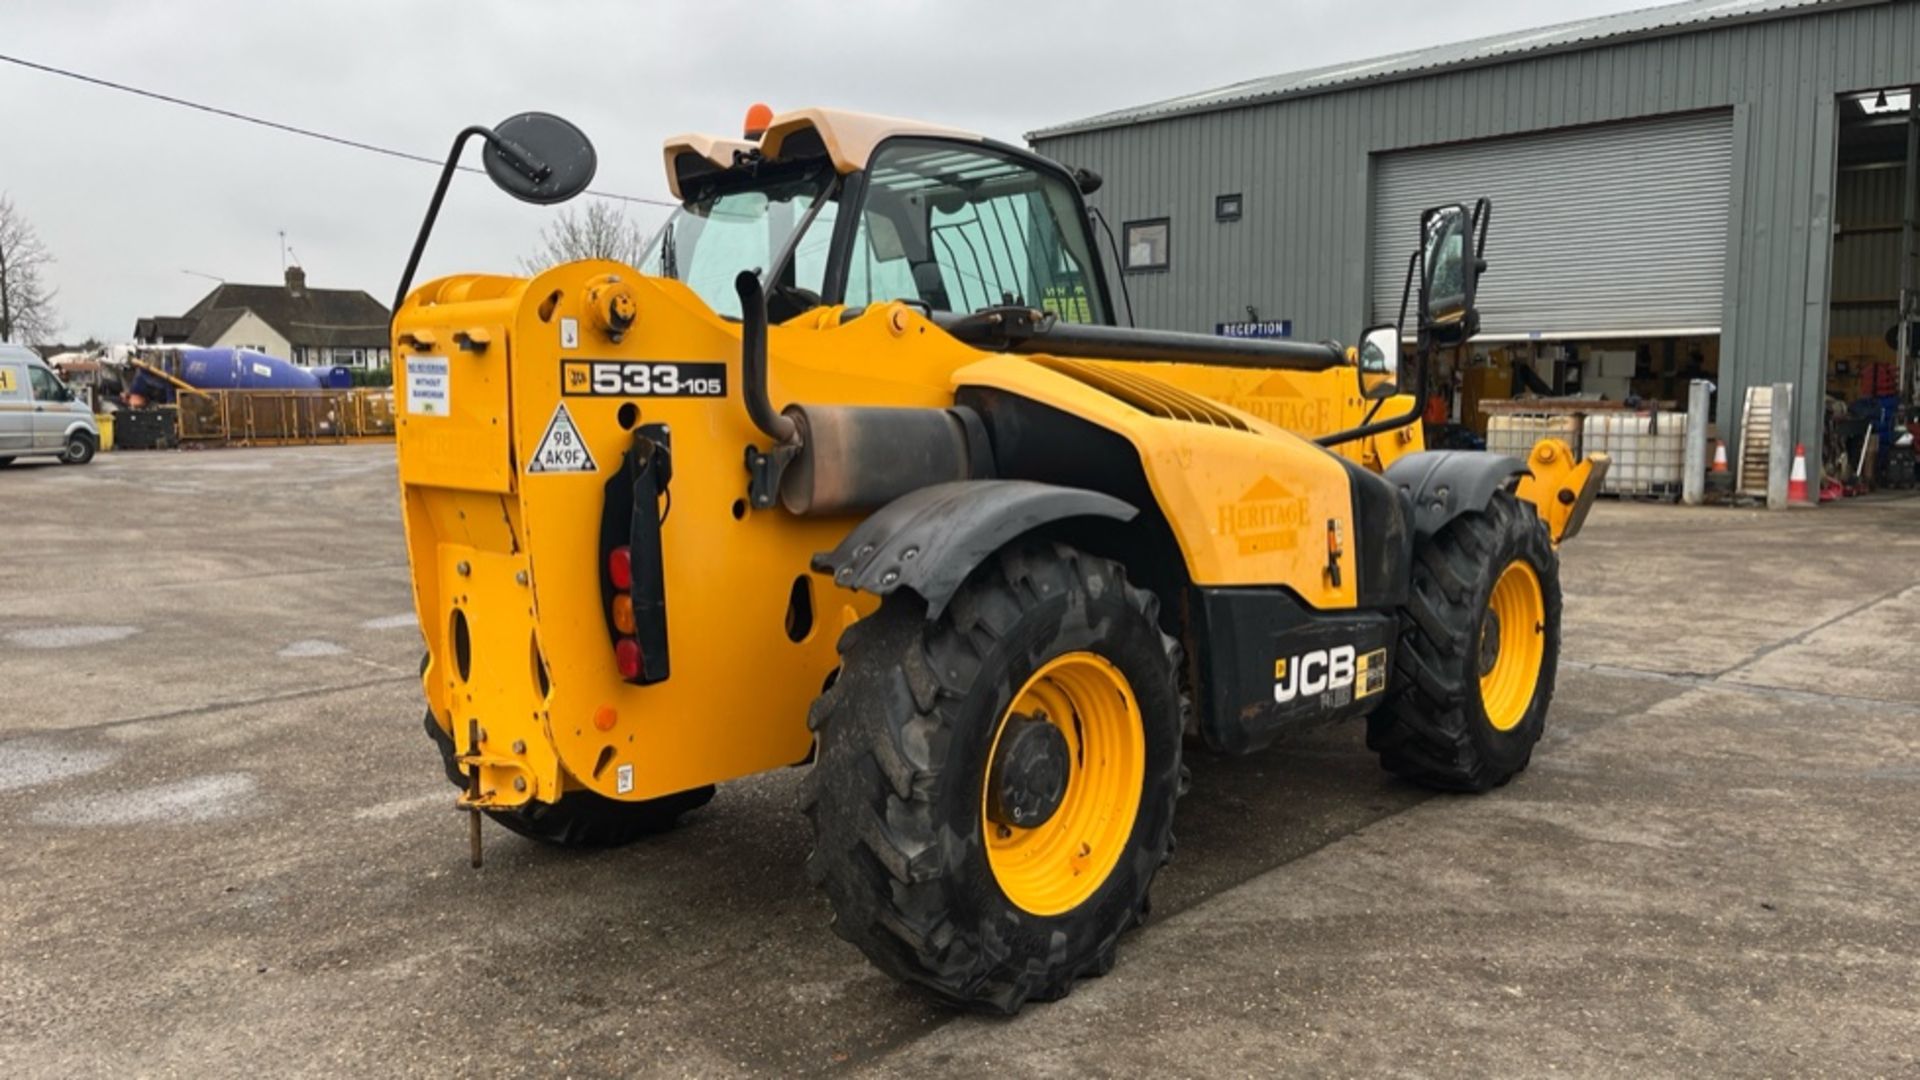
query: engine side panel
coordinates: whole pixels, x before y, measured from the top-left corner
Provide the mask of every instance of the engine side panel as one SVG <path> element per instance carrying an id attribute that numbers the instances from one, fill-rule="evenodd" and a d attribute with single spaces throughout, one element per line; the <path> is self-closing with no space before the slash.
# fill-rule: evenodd
<path id="1" fill-rule="evenodd" d="M 1212 586 L 1253 585 L 1285 586 L 1317 610 L 1352 608 L 1358 603 L 1355 524 L 1349 479 L 1340 460 L 1312 443 L 1249 417 L 1242 429 L 1156 416 L 1129 405 L 1082 382 L 1026 358 L 994 357 L 962 368 L 954 377 L 964 396 L 970 388 L 996 390 L 1030 400 L 1115 432 L 1131 444 L 1142 465 L 1155 503 L 1175 535 L 1193 583 Z"/>

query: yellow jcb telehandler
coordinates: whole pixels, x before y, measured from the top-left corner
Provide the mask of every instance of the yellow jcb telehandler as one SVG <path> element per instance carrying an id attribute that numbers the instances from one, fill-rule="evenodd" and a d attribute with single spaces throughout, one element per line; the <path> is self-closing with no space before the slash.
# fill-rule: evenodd
<path id="1" fill-rule="evenodd" d="M 1523 770 L 1548 718 L 1562 620 L 1556 545 L 1579 529 L 1605 465 L 1544 441 L 1525 462 L 1486 453 L 1424 451 L 1419 417 L 1430 356 L 1473 335 L 1488 207 L 1443 206 L 1423 214 L 1407 274 L 1417 345 L 1403 374 L 1400 326 L 1368 329 L 1357 349 L 1120 327 L 1085 200 L 1099 177 L 974 134 L 905 120 L 813 108 L 775 115 L 756 107 L 744 138 L 686 135 L 665 146 L 667 181 L 681 203 L 637 266 L 585 260 L 526 277 L 464 275 L 409 286 L 463 146 L 479 137 L 487 173 L 514 197 L 547 204 L 579 194 L 596 170 L 592 144 L 565 120 L 529 112 L 455 140 L 394 305 L 399 470 L 415 601 L 426 642 L 426 726 L 471 817 L 477 866 L 481 817 L 560 846 L 616 845 L 671 825 L 733 777 L 802 765 L 815 844 L 806 866 L 832 905 L 835 930 L 887 972 L 957 1004 L 1010 1012 L 1108 969 L 1170 851 L 1184 744 L 1246 754 L 1303 725 L 1361 717 L 1386 769 L 1433 788 L 1485 792 Z"/>

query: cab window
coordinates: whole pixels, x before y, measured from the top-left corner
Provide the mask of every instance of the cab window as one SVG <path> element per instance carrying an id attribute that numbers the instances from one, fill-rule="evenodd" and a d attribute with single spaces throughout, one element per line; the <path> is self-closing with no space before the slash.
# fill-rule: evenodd
<path id="1" fill-rule="evenodd" d="M 822 163 L 801 168 L 770 169 L 768 174 L 727 175 L 683 203 L 651 241 L 638 266 L 642 273 L 684 281 L 716 313 L 737 319 L 741 315 L 733 278 L 743 270 L 764 270 L 777 257 L 816 200 L 838 198 L 832 170 Z M 823 284 L 826 246 L 831 236 L 835 204 L 829 201 L 817 216 L 779 282 L 773 283 L 772 292 L 802 290 L 816 302 Z"/>
<path id="2" fill-rule="evenodd" d="M 1094 257 L 1076 199 L 1065 179 L 1037 171 L 1025 161 L 984 148 L 921 140 L 895 140 L 884 145 L 873 158 L 848 263 L 844 302 L 852 307 L 890 300 L 912 300 L 939 311 L 967 313 L 1003 304 L 1045 309 L 1067 323 L 1107 323 L 1090 269 Z"/>
<path id="3" fill-rule="evenodd" d="M 36 366 L 28 366 L 27 371 L 34 399 L 41 402 L 58 402 L 68 400 L 67 391 L 50 370 Z"/>

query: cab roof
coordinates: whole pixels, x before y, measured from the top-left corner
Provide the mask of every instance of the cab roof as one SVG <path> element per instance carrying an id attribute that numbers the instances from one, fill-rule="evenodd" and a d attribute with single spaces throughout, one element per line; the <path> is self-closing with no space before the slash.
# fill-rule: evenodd
<path id="1" fill-rule="evenodd" d="M 825 156 L 840 174 L 865 168 L 875 148 L 886 139 L 899 136 L 930 136 L 969 142 L 986 142 L 978 133 L 908 119 L 829 108 L 804 108 L 775 115 L 759 139 L 734 138 L 696 133 L 676 136 L 665 141 L 664 156 L 669 188 L 677 199 L 685 199 L 685 191 L 700 179 L 734 167 L 736 154 L 757 150 L 765 159 L 775 161 Z"/>

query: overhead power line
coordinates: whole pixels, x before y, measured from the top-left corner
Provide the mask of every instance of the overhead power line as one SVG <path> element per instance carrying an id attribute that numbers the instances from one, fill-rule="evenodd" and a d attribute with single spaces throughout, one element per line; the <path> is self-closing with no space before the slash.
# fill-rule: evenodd
<path id="1" fill-rule="evenodd" d="M 0 61 L 33 70 L 282 132 L 381 155 L 438 167 L 444 164 L 442 160 L 251 115 L 5 54 L 0 54 Z M 670 200 L 588 189 L 585 194 L 613 200 L 672 208 L 680 205 Z M 484 171 L 476 167 L 461 165 L 460 170 L 477 173 Z"/>

